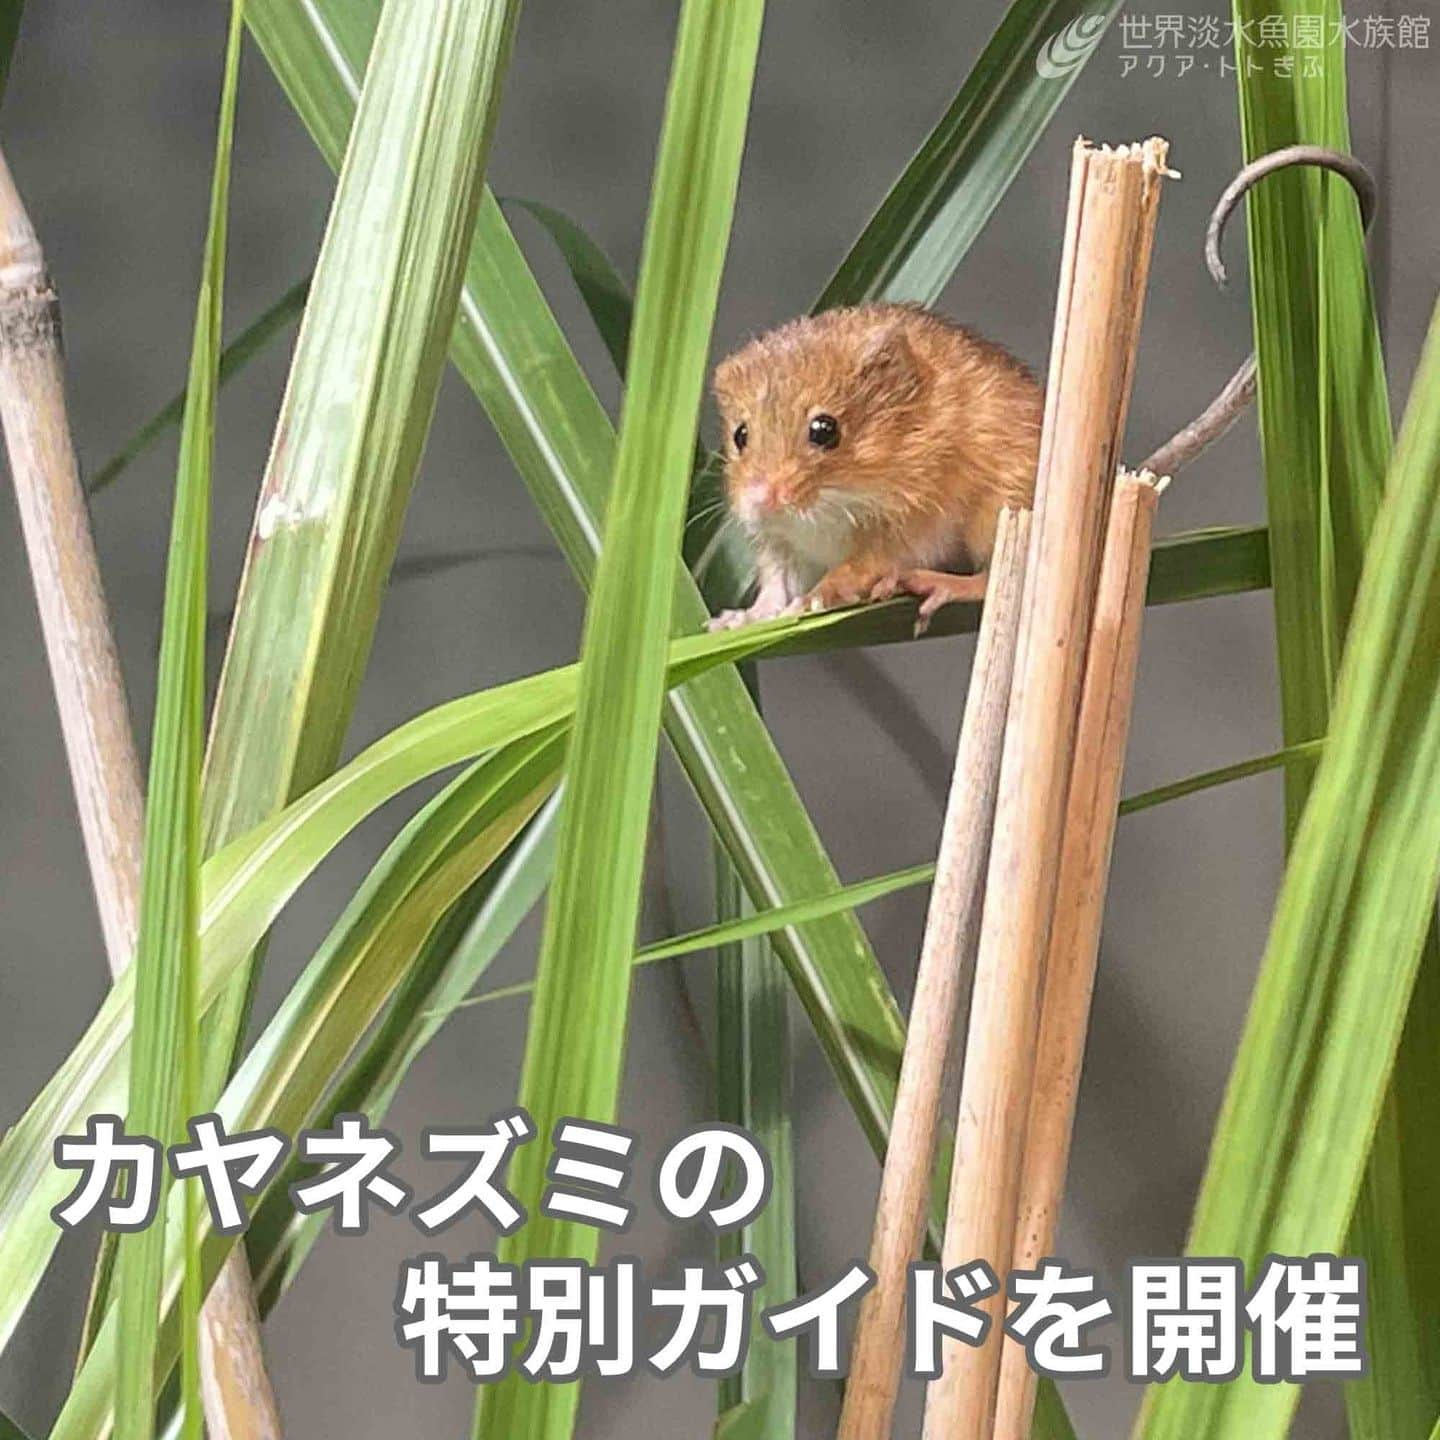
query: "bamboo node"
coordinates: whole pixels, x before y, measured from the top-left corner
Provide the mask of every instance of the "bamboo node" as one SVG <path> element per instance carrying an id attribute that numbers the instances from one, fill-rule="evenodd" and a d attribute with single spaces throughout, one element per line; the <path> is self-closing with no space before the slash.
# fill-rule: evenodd
<path id="1" fill-rule="evenodd" d="M 17 354 L 61 345 L 60 312 L 58 298 L 47 274 L 42 271 L 40 285 L 0 291 L 0 347 Z"/>

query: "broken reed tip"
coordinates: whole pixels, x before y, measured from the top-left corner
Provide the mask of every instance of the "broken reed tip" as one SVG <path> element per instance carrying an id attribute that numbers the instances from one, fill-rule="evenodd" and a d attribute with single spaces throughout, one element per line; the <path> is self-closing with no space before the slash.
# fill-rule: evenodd
<path id="1" fill-rule="evenodd" d="M 1181 178 L 1180 172 L 1168 166 L 1169 142 L 1162 137 L 1152 136 L 1142 141 L 1123 143 L 1114 145 L 1090 140 L 1082 134 L 1075 139 L 1073 150 L 1076 157 L 1085 153 L 1122 160 L 1139 160 L 1147 173 L 1173 179 Z"/>
<path id="2" fill-rule="evenodd" d="M 1127 479 L 1152 486 L 1158 494 L 1163 494 L 1170 484 L 1172 477 L 1168 475 L 1160 475 L 1148 468 L 1133 470 L 1122 465 L 1117 472 L 1117 480 Z"/>

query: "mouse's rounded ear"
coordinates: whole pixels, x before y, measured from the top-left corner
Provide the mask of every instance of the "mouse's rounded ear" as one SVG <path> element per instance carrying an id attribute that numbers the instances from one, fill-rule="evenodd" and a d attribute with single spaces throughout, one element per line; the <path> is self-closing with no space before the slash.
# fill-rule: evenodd
<path id="1" fill-rule="evenodd" d="M 719 363 L 714 369 L 711 380 L 711 392 L 721 413 L 729 415 L 734 409 L 738 379 L 738 367 L 735 355 L 731 355 Z"/>
<path id="2" fill-rule="evenodd" d="M 866 390 L 880 396 L 902 399 L 912 396 L 920 389 L 924 379 L 924 365 L 912 346 L 903 326 L 895 325 L 879 331 L 870 341 L 862 353 L 859 376 L 861 383 Z"/>

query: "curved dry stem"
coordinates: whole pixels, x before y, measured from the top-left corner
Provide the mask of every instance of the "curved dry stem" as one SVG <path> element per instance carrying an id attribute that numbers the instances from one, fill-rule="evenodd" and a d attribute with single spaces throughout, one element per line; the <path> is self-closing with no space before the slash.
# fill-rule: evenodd
<path id="1" fill-rule="evenodd" d="M 1221 253 L 1225 227 L 1241 199 L 1258 181 L 1277 171 L 1299 165 L 1323 168 L 1346 178 L 1355 192 L 1363 226 L 1368 233 L 1375 216 L 1379 194 L 1371 172 L 1352 155 L 1313 145 L 1293 145 L 1263 155 L 1242 168 L 1218 199 L 1207 226 L 1205 250 L 1206 265 L 1218 285 L 1225 287 L 1228 277 Z M 1226 433 L 1253 402 L 1256 388 L 1256 359 L 1253 350 L 1210 405 L 1142 462 L 1140 469 L 1171 477 Z"/>

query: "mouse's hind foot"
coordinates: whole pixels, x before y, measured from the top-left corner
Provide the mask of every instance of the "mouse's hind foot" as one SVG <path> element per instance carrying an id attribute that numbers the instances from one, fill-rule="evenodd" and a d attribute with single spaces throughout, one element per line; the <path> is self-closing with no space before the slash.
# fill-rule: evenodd
<path id="1" fill-rule="evenodd" d="M 925 633 L 935 612 L 946 604 L 984 601 L 988 577 L 985 572 L 963 575 L 926 569 L 914 569 L 899 573 L 893 580 L 893 587 L 884 594 L 876 592 L 872 598 L 881 599 L 896 594 L 907 594 L 921 598 L 914 628 L 917 637 Z"/>

